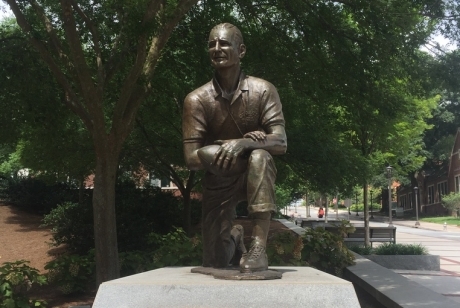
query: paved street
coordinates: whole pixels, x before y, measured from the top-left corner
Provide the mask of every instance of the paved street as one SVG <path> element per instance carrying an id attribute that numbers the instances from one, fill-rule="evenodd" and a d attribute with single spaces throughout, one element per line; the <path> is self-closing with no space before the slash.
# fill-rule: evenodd
<path id="1" fill-rule="evenodd" d="M 420 228 L 415 228 L 415 221 L 405 220 L 398 218 L 393 218 L 393 225 L 397 227 L 396 243 L 407 244 L 420 244 L 426 247 L 431 255 L 440 255 L 440 260 L 441 272 L 413 271 L 404 271 L 396 270 L 394 271 L 412 280 L 452 299 L 460 303 L 460 227 L 452 226 L 447 226 L 446 231 L 443 225 L 431 223 L 420 222 Z M 360 211 L 358 217 L 354 211 L 350 216 L 346 210 L 339 210 L 337 214 L 329 209 L 328 214 L 328 219 L 346 219 L 356 224 L 363 224 L 363 213 Z M 373 226 L 388 226 L 388 217 L 374 215 L 374 219 L 369 223 Z M 306 207 L 292 207 L 291 211 L 287 211 L 288 215 L 292 214 L 306 218 Z M 311 220 L 325 220 L 316 218 L 317 208 L 310 208 Z M 379 246 L 376 242 L 373 246 Z"/>

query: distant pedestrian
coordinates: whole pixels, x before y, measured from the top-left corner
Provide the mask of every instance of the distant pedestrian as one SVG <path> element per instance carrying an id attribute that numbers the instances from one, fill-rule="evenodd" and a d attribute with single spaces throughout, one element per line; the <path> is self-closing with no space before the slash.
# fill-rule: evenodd
<path id="1" fill-rule="evenodd" d="M 324 214 L 324 210 L 323 207 L 320 207 L 318 211 L 318 218 L 323 218 Z"/>

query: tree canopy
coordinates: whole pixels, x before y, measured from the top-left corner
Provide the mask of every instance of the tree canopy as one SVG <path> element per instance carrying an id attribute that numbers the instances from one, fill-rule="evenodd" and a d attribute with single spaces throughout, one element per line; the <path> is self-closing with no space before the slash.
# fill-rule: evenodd
<path id="1" fill-rule="evenodd" d="M 118 266 L 114 211 L 114 187 L 119 164 L 140 165 L 160 175 L 170 176 L 186 195 L 197 182 L 197 175 L 180 168 L 183 164 L 180 125 L 183 100 L 187 93 L 211 79 L 212 72 L 206 51 L 208 31 L 217 23 L 230 22 L 241 28 L 248 51 L 242 65 L 246 73 L 269 80 L 277 87 L 283 104 L 289 145 L 287 154 L 276 161 L 280 167 L 279 180 L 287 183 L 302 182 L 298 189 L 308 188 L 324 193 L 351 193 L 355 184 L 363 185 L 375 175 L 381 173 L 385 164 L 393 164 L 402 175 L 419 167 L 424 159 L 422 132 L 436 123 L 427 121 L 438 100 L 435 84 L 444 90 L 435 118 L 438 114 L 447 120 L 456 116 L 453 95 L 457 70 L 452 69 L 449 77 L 427 73 L 440 61 L 455 68 L 456 53 L 434 59 L 418 50 L 440 24 L 446 8 L 455 12 L 454 1 L 413 0 L 387 1 L 266 0 L 262 1 L 226 0 L 194 0 L 160 1 L 156 0 L 96 1 L 87 0 L 31 1 L 4 0 L 10 7 L 22 32 L 12 29 L 9 21 L 2 23 L 0 63 L 2 87 L 7 92 L 0 92 L 0 102 L 7 112 L 2 114 L 0 158 L 10 156 L 13 163 L 19 154 L 23 163 L 36 169 L 50 170 L 53 160 L 64 163 L 60 170 L 73 171 L 72 176 L 79 176 L 90 170 L 96 173 L 93 202 L 94 210 L 98 282 L 117 277 Z M 455 36 L 453 19 L 443 24 Z M 43 80 L 41 84 L 26 82 L 32 79 Z M 445 87 L 436 81 L 443 79 Z M 17 61 L 18 54 L 24 61 Z"/>

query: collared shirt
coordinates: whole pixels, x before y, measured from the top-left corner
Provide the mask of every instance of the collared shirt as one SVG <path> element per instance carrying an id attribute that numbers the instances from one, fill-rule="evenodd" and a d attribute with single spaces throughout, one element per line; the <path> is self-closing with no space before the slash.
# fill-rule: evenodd
<path id="1" fill-rule="evenodd" d="M 222 140 L 242 138 L 244 134 L 257 130 L 269 132 L 271 126 L 284 125 L 284 120 L 281 103 L 276 88 L 269 82 L 255 77 L 247 76 L 242 72 L 240 76 L 239 84 L 230 101 L 223 97 L 221 88 L 216 78 L 190 93 L 185 99 L 183 117 L 183 143 L 198 143 L 202 146 L 213 144 L 215 140 Z"/>

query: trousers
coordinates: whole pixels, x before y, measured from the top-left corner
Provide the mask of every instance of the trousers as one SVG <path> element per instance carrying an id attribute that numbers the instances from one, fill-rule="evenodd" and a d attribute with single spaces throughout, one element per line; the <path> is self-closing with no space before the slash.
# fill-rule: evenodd
<path id="1" fill-rule="evenodd" d="M 247 201 L 249 215 L 259 212 L 273 212 L 276 210 L 275 201 L 275 190 L 276 168 L 272 156 L 265 150 L 258 149 L 252 151 L 249 157 L 247 168 L 244 174 L 232 177 L 223 177 L 207 172 L 204 177 L 203 182 L 202 232 L 203 244 L 203 266 L 208 267 L 223 268 L 228 266 L 235 252 L 236 244 L 230 234 L 236 214 L 236 207 L 239 202 Z"/>

